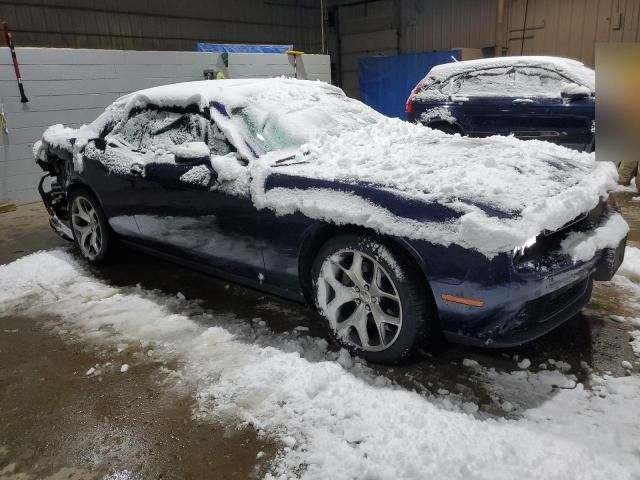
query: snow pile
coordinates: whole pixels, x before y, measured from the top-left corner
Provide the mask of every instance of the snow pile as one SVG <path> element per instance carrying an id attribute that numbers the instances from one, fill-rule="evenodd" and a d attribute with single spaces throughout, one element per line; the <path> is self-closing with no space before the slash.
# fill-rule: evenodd
<path id="1" fill-rule="evenodd" d="M 203 165 L 198 165 L 193 167 L 186 172 L 180 177 L 180 181 L 200 186 L 205 188 L 209 186 L 211 182 L 211 170 L 207 166 Z M 207 153 L 208 155 L 208 148 Z"/>
<path id="2" fill-rule="evenodd" d="M 77 129 L 66 127 L 61 124 L 56 124 L 47 128 L 43 134 L 41 142 L 36 153 L 34 144 L 34 152 L 36 159 L 44 159 L 44 154 L 42 150 L 42 143 L 54 148 L 66 150 L 72 153 L 74 166 L 78 172 L 82 172 L 82 152 L 89 141 L 99 137 L 100 130 L 96 128 L 95 122 L 89 125 L 84 125 Z"/>
<path id="3" fill-rule="evenodd" d="M 210 154 L 209 148 L 207 144 L 203 142 L 186 142 L 186 143 L 175 145 L 170 145 L 169 151 L 177 157 L 188 159 L 193 159 L 208 158 Z"/>
<path id="4" fill-rule="evenodd" d="M 637 415 L 638 378 L 604 382 L 607 389 L 617 389 L 617 393 L 600 400 L 582 389 L 566 390 L 539 407 L 529 420 L 479 420 L 470 415 L 441 409 L 418 394 L 391 385 L 385 379 L 353 374 L 308 343 L 308 349 L 318 353 L 313 362 L 271 335 L 256 341 L 254 329 L 232 331 L 219 325 L 233 320 L 195 313 L 184 300 L 135 288 L 114 288 L 89 275 L 69 254 L 58 251 L 34 254 L 0 268 L 0 310 L 30 316 L 59 317 L 67 329 L 87 339 L 110 345 L 141 343 L 145 350 L 153 343 L 154 358 L 172 356 L 181 360 L 180 376 L 197 389 L 197 418 L 205 420 L 244 422 L 280 441 L 282 448 L 269 473 L 271 478 L 336 479 L 370 478 L 387 479 L 469 479 L 521 478 L 536 479 L 631 479 L 640 472 L 640 461 L 634 451 L 640 430 Z"/>
<path id="5" fill-rule="evenodd" d="M 618 458 L 619 465 L 636 465 L 639 461 L 637 456 L 638 440 L 638 430 L 640 426 L 640 413 L 637 403 L 640 393 L 640 382 L 638 377 L 629 377 L 615 378 L 609 376 L 591 375 L 589 379 L 590 389 L 577 382 L 574 376 L 564 374 L 556 370 L 551 371 L 498 373 L 491 369 L 482 368 L 480 374 L 492 395 L 502 396 L 509 392 L 520 392 L 524 394 L 517 398 L 503 399 L 509 411 L 517 412 L 523 418 L 516 423 L 547 432 L 554 436 L 570 439 L 594 452 L 607 451 Z M 525 405 L 517 404 L 523 400 L 529 403 Z"/>
<path id="6" fill-rule="evenodd" d="M 636 247 L 627 246 L 625 250 L 625 258 L 617 273 L 619 275 L 626 277 L 635 282 L 640 283 L 640 249 Z"/>
<path id="7" fill-rule="evenodd" d="M 636 356 L 640 358 L 640 330 L 634 330 L 630 332 L 631 337 L 631 341 L 630 344 L 633 351 Z"/>
<path id="8" fill-rule="evenodd" d="M 281 215 L 297 210 L 313 218 L 329 219 L 338 224 L 348 223 L 366 226 L 382 232 L 448 245 L 454 243 L 477 250 L 489 257 L 521 246 L 544 230 L 555 230 L 597 205 L 615 185 L 617 174 L 614 166 L 607 162 L 595 162 L 593 155 L 575 152 L 544 142 L 524 142 L 511 138 L 474 139 L 452 136 L 394 119 L 384 119 L 375 123 L 337 135 L 326 133 L 307 143 L 291 165 L 268 166 L 256 161 L 252 166 L 254 180 L 253 199 L 259 207 L 269 207 Z M 417 221 L 397 216 L 363 199 L 352 209 L 345 207 L 346 193 L 278 189 L 264 191 L 259 182 L 273 172 L 302 177 L 342 182 L 347 193 L 349 183 L 364 183 L 425 204 L 425 220 Z M 427 205 L 434 203 L 450 207 L 459 217 L 446 222 L 429 222 Z"/>
<path id="9" fill-rule="evenodd" d="M 617 317 L 612 319 L 625 323 L 629 323 L 633 327 L 640 327 L 640 316 L 636 316 L 640 311 L 640 249 L 632 246 L 627 246 L 625 252 L 625 258 L 616 275 L 613 279 L 613 283 L 624 292 L 623 299 L 623 304 L 633 313 L 634 317 Z M 631 338 L 630 345 L 635 355 L 640 358 L 640 329 L 635 329 L 629 332 Z"/>
<path id="10" fill-rule="evenodd" d="M 587 232 L 572 232 L 561 242 L 561 248 L 566 254 L 570 255 L 574 262 L 586 261 L 594 257 L 597 251 L 608 248 L 616 248 L 625 237 L 629 230 L 629 226 L 620 214 L 616 213 L 610 216 L 602 225 L 591 231 Z"/>
<path id="11" fill-rule="evenodd" d="M 629 185 L 625 185 L 617 184 L 614 190 L 616 192 L 633 192 L 633 193 L 637 192 L 637 189 L 635 185 L 635 177 L 631 180 Z M 632 201 L 634 200 L 633 198 Z"/>

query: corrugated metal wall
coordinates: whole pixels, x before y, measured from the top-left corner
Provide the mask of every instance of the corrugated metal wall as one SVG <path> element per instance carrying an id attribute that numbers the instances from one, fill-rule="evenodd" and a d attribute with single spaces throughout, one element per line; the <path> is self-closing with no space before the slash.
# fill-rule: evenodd
<path id="1" fill-rule="evenodd" d="M 337 78 L 347 93 L 358 96 L 357 64 L 359 57 L 467 48 L 483 49 L 485 55 L 493 55 L 498 33 L 503 39 L 504 54 L 509 55 L 554 55 L 575 58 L 593 67 L 596 42 L 640 42 L 640 0 L 504 0 L 505 15 L 501 26 L 497 26 L 498 0 L 334 0 L 330 5 L 331 16 L 335 19 L 332 34 L 340 37 L 340 41 L 332 41 L 331 55 L 340 67 Z"/>
<path id="2" fill-rule="evenodd" d="M 595 44 L 610 42 L 640 42 L 640 0 L 511 0 L 508 18 L 508 38 L 509 54 L 513 55 L 526 54 L 542 54 L 562 56 L 578 59 L 589 65 L 594 65 Z M 528 14 L 525 26 L 525 10 Z"/>
<path id="3" fill-rule="evenodd" d="M 0 18 L 9 22 L 19 46 L 29 46 L 145 50 L 194 50 L 198 41 L 225 43 L 293 43 L 297 49 L 316 54 L 321 50 L 320 11 L 318 0 L 271 0 L 144 0 L 1 0 L 0 5 Z"/>
<path id="4" fill-rule="evenodd" d="M 340 6 L 337 18 L 337 26 L 340 36 L 340 52 L 332 54 L 340 56 L 341 75 L 340 76 L 341 86 L 350 97 L 359 98 L 358 61 L 361 57 L 384 55 L 395 55 L 399 53 L 398 32 L 399 18 L 397 13 L 395 0 L 381 0 L 370 2 L 361 2 L 354 5 Z"/>
<path id="5" fill-rule="evenodd" d="M 400 4 L 402 17 L 402 53 L 438 51 L 455 48 L 483 48 L 495 45 L 495 39 L 497 0 L 401 0 Z"/>

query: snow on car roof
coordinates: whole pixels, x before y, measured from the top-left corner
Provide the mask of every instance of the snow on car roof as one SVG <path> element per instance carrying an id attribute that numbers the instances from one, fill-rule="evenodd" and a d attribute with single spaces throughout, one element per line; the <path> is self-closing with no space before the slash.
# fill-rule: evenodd
<path id="1" fill-rule="evenodd" d="M 580 62 L 572 59 L 548 56 L 514 56 L 510 57 L 500 57 L 462 61 L 434 66 L 421 83 L 427 85 L 444 81 L 453 76 L 482 69 L 519 66 L 538 67 L 547 68 L 558 72 L 574 81 L 595 91 L 595 72 Z"/>
<path id="2" fill-rule="evenodd" d="M 294 79 L 281 77 L 266 79 L 237 79 L 209 80 L 186 82 L 149 88 L 126 95 L 118 99 L 114 104 L 120 107 L 124 106 L 129 109 L 146 104 L 152 104 L 160 106 L 184 106 L 199 104 L 202 108 L 206 108 L 213 102 L 222 102 L 228 110 L 247 104 L 248 100 L 254 98 L 277 100 L 291 99 L 301 94 L 312 95 L 338 95 L 344 97 L 344 92 L 340 89 L 324 82 Z M 298 99 L 304 100 L 305 96 Z"/>

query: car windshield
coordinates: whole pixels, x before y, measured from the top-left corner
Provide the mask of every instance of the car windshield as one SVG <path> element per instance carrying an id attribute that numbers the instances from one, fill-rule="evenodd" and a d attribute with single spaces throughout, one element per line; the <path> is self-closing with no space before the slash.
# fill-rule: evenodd
<path id="1" fill-rule="evenodd" d="M 247 105 L 232 112 L 233 119 L 241 119 L 249 134 L 249 141 L 254 151 L 259 154 L 275 151 L 294 149 L 322 134 L 336 134 L 356 130 L 378 122 L 382 119 L 382 115 L 358 101 L 346 97 L 342 94 L 327 93 L 322 95 L 310 95 L 306 98 L 299 98 L 287 104 L 275 104 L 271 102 L 251 102 Z"/>

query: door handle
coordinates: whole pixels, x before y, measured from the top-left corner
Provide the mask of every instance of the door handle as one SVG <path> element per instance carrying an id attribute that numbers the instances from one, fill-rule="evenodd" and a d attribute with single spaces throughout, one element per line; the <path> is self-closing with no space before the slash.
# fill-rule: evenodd
<path id="1" fill-rule="evenodd" d="M 139 163 L 135 163 L 131 165 L 130 169 L 130 173 L 135 176 L 141 177 L 144 169 L 143 165 Z"/>

